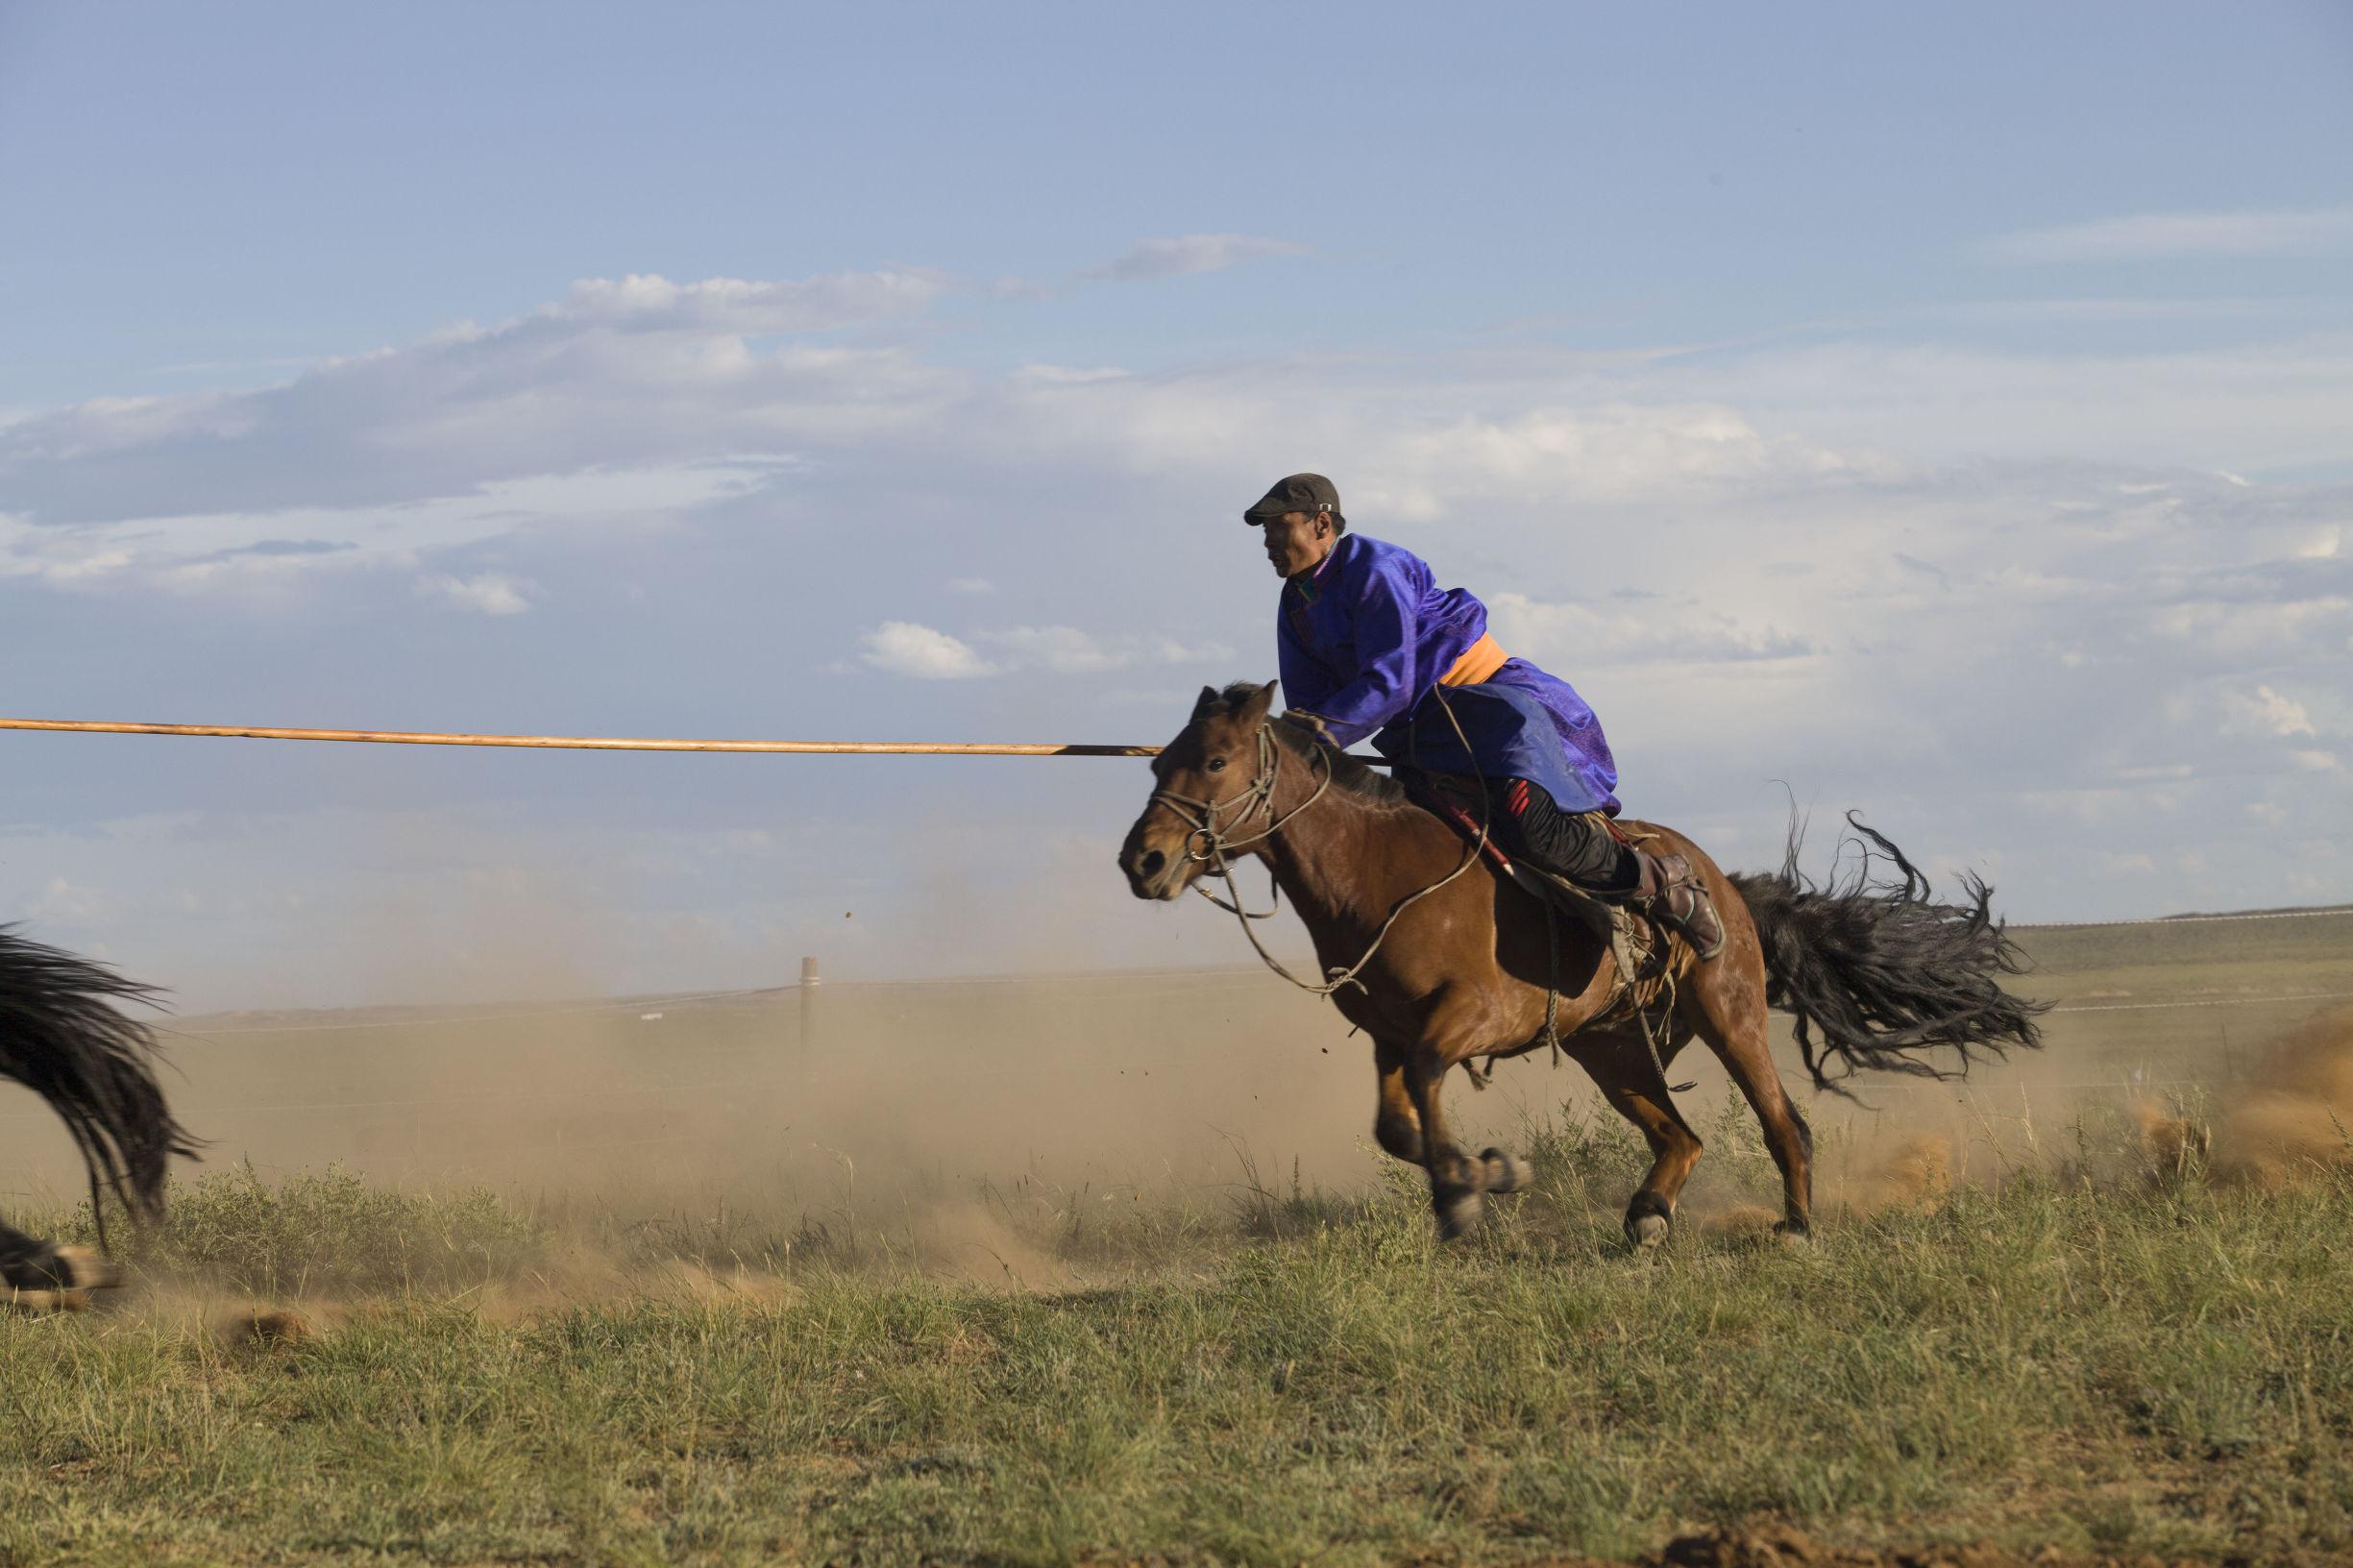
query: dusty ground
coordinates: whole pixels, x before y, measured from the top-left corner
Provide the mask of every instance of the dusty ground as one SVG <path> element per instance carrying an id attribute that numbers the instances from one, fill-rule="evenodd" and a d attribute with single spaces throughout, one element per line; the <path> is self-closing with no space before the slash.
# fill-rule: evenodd
<path id="1" fill-rule="evenodd" d="M 1336 1542 L 1335 1560 L 1525 1561 L 1573 1549 L 1679 1563 L 2205 1562 L 2353 1549 L 2353 1471 L 2328 1344 L 2353 1279 L 2331 1183 L 2353 1158 L 2353 1020 L 2322 994 L 2353 989 L 2353 919 L 2041 934 L 2038 992 L 2061 1000 L 2044 1055 L 1960 1086 L 1874 1085 L 1864 1104 L 1815 1099 L 1826 1237 L 1798 1249 L 1771 1237 L 1773 1177 L 1749 1117 L 1700 1056 L 1684 1104 L 1709 1143 L 1673 1256 L 1630 1268 L 1611 1240 L 1637 1156 L 1574 1073 L 1522 1061 L 1456 1103 L 1473 1126 L 1537 1157 L 1541 1184 L 1470 1250 L 1434 1251 L 1409 1181 L 1369 1150 L 1370 1066 L 1326 1009 L 1252 971 L 882 987 L 724 1000 L 188 1020 L 174 1048 L 184 1117 L 214 1141 L 208 1184 L 135 1261 L 138 1283 L 106 1311 L 10 1330 L 18 1426 L 0 1561 L 37 1541 L 212 1560 L 330 1560 L 364 1543 L 394 1560 L 746 1560 L 771 1555 L 753 1522 L 810 1560 L 889 1530 L 953 1560 L 1017 1535 L 1005 1559 L 1297 1560 Z M 71 1154 L 39 1112 L 5 1105 L 8 1135 L 37 1168 L 11 1207 L 71 1204 Z"/>

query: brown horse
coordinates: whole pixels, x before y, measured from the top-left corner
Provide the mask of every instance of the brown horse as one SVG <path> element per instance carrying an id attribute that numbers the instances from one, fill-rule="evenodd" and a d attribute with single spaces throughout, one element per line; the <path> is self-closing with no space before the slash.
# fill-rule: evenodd
<path id="1" fill-rule="evenodd" d="M 1900 882 L 1873 879 L 1869 863 L 1844 885 L 1811 886 L 1795 871 L 1796 841 L 1780 872 L 1728 876 L 1691 841 L 1655 823 L 1623 824 L 1688 860 L 1714 898 L 1728 939 L 1719 957 L 1702 965 L 1679 938 L 1666 944 L 1672 1000 L 1657 1018 L 1629 1012 L 1609 944 L 1577 920 L 1550 920 L 1536 897 L 1488 865 L 1458 830 L 1389 779 L 1270 711 L 1276 688 L 1244 684 L 1204 692 L 1189 725 L 1153 762 L 1157 789 L 1121 847 L 1120 864 L 1137 897 L 1170 901 L 1237 855 L 1262 858 L 1306 922 L 1338 1011 L 1372 1038 L 1380 1089 L 1374 1136 L 1389 1155 L 1426 1167 L 1440 1233 L 1451 1238 L 1478 1220 L 1484 1193 L 1515 1191 L 1529 1179 L 1524 1162 L 1497 1148 L 1470 1156 L 1450 1133 L 1439 1097 L 1448 1070 L 1480 1058 L 1507 1058 L 1542 1047 L 1553 1035 L 1647 1139 L 1654 1160 L 1625 1214 L 1630 1244 L 1661 1242 L 1703 1144 L 1674 1104 L 1662 1068 L 1695 1036 L 1707 1042 L 1756 1115 L 1784 1184 L 1784 1230 L 1803 1234 L 1811 1220 L 1811 1133 L 1784 1092 L 1769 1048 L 1768 1003 L 1797 1015 L 1797 1039 L 1810 1073 L 1826 1089 L 1858 1066 L 1949 1076 L 1914 1051 L 1949 1046 L 1964 1071 L 1975 1050 L 2037 1044 L 2036 1005 L 2007 995 L 1994 977 L 2022 968 L 1979 881 L 1969 880 L 1970 903 L 1943 905 L 1890 842 L 1856 824 L 1903 875 Z"/>

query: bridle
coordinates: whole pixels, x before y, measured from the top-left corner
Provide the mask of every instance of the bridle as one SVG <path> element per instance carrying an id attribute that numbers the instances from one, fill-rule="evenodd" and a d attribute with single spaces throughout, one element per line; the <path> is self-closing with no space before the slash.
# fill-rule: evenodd
<path id="1" fill-rule="evenodd" d="M 1231 852 L 1262 843 L 1321 799 L 1334 782 L 1334 766 L 1330 752 L 1319 749 L 1314 754 L 1321 767 L 1316 788 L 1297 806 L 1277 816 L 1271 804 L 1286 748 L 1275 736 L 1272 718 L 1262 720 L 1257 735 L 1258 770 L 1250 783 L 1236 794 L 1214 802 L 1163 788 L 1154 790 L 1149 801 L 1167 810 L 1188 826 L 1186 856 L 1224 881 L 1229 898 L 1220 898 L 1196 877 L 1190 887 L 1218 908 L 1235 915 L 1255 951 L 1269 968 L 1305 992 L 1328 997 L 1347 986 L 1365 989 L 1358 976 L 1378 951 L 1404 910 L 1459 877 L 1475 864 L 1487 839 L 1485 821 L 1460 864 L 1443 878 L 1406 896 L 1394 906 L 1363 954 L 1353 966 L 1328 968 L 1325 983 L 1307 982 L 1294 975 L 1262 944 L 1252 923 L 1271 918 L 1279 910 L 1280 885 L 1270 866 L 1270 904 L 1264 912 L 1248 911 L 1234 881 Z M 1263 815 L 1269 819 L 1262 830 L 1240 839 L 1230 835 Z M 1228 827 L 1220 827 L 1220 815 L 1238 805 L 1241 809 Z"/>
<path id="2" fill-rule="evenodd" d="M 1166 808 L 1189 828 L 1186 847 L 1187 859 L 1210 866 L 1232 883 L 1226 861 L 1230 852 L 1270 839 L 1282 826 L 1316 803 L 1330 787 L 1333 775 L 1330 760 L 1319 751 L 1321 777 L 1314 792 L 1295 809 L 1273 818 L 1272 797 L 1278 781 L 1283 747 L 1273 734 L 1273 719 L 1262 720 L 1257 733 L 1257 771 L 1251 782 L 1238 793 L 1214 802 L 1162 788 L 1152 792 L 1151 802 Z M 1236 839 L 1218 825 L 1220 814 L 1239 803 L 1243 808 L 1231 826 L 1240 828 L 1263 813 L 1271 818 L 1265 829 L 1247 838 Z"/>

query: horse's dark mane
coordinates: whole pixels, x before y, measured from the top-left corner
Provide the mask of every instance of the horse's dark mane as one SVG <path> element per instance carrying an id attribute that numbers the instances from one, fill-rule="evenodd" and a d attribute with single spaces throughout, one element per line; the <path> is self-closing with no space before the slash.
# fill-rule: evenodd
<path id="1" fill-rule="evenodd" d="M 1394 778 L 1352 755 L 1330 745 L 1307 727 L 1285 719 L 1277 719 L 1272 730 L 1280 745 L 1310 762 L 1319 754 L 1330 768 L 1334 788 L 1362 799 L 1392 803 L 1408 800 L 1407 791 Z"/>
<path id="2" fill-rule="evenodd" d="M 1395 779 L 1334 746 L 1309 726 L 1278 716 L 1270 727 L 1278 742 L 1295 755 L 1313 764 L 1319 757 L 1330 769 L 1334 788 L 1360 798 L 1392 803 L 1408 800 L 1407 791 Z M 1233 683 L 1220 694 L 1221 706 L 1229 713 L 1256 695 L 1262 688 L 1245 681 Z"/>

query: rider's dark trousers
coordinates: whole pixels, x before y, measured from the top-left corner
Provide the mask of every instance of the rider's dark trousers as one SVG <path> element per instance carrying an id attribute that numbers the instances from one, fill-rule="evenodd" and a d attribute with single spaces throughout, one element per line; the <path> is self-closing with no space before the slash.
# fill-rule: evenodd
<path id="1" fill-rule="evenodd" d="M 1583 887 L 1599 893 L 1631 893 L 1639 883 L 1641 866 L 1634 850 L 1582 814 L 1563 813 L 1543 786 L 1528 779 L 1509 778 L 1488 782 L 1491 831 L 1506 853 L 1531 861 Z"/>

